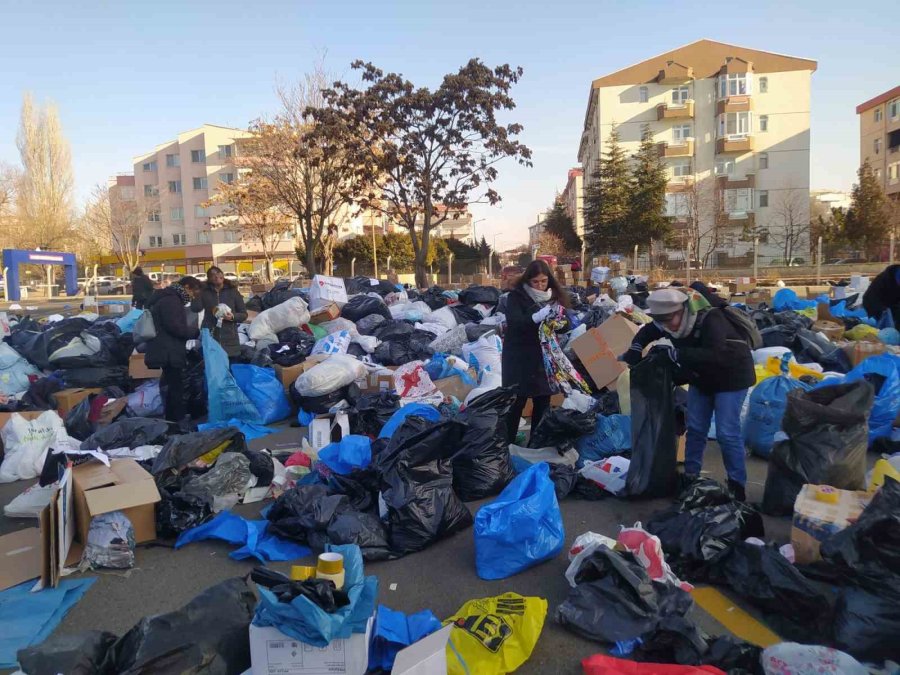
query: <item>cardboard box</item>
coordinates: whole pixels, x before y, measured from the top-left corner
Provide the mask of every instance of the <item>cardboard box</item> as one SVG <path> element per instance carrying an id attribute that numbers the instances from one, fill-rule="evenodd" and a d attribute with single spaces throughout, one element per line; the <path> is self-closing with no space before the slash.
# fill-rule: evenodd
<path id="1" fill-rule="evenodd" d="M 369 619 L 365 633 L 353 633 L 350 638 L 333 640 L 327 647 L 318 647 L 301 642 L 285 634 L 273 627 L 262 627 L 251 624 L 249 629 L 252 675 L 321 675 L 325 674 L 348 675 L 365 675 L 368 665 L 368 656 L 373 620 Z"/>
<path id="2" fill-rule="evenodd" d="M 852 366 L 855 367 L 860 364 L 863 360 L 872 356 L 885 353 L 887 350 L 886 345 L 880 342 L 858 341 L 852 341 L 841 345 L 841 348 L 848 357 Z"/>
<path id="3" fill-rule="evenodd" d="M 59 479 L 59 486 L 54 492 L 47 507 L 40 514 L 41 547 L 40 588 L 56 587 L 62 575 L 63 568 L 67 565 L 74 565 L 81 558 L 81 548 L 73 546 L 76 527 L 74 516 L 74 502 L 73 471 L 70 465 Z"/>
<path id="4" fill-rule="evenodd" d="M 285 390 L 288 391 L 291 386 L 301 374 L 326 359 L 328 355 L 318 354 L 307 357 L 302 363 L 292 366 L 285 366 L 275 365 L 275 370 L 281 381 Z"/>
<path id="5" fill-rule="evenodd" d="M 640 327 L 620 316 L 613 316 L 599 326 L 590 330 L 572 342 L 572 348 L 587 370 L 598 389 L 612 384 L 627 367 L 624 363 L 617 361 L 617 357 L 627 351 Z"/>
<path id="6" fill-rule="evenodd" d="M 306 440 L 308 430 L 304 427 L 289 427 L 280 431 L 247 441 L 248 449 L 255 451 L 259 451 L 265 449 L 269 450 L 273 456 L 283 456 L 292 454 L 301 450 L 305 438 Z"/>
<path id="7" fill-rule="evenodd" d="M 310 424 L 308 432 L 308 439 L 313 449 L 318 451 L 330 443 L 334 442 L 338 442 L 346 435 L 350 434 L 349 416 L 345 413 L 338 413 L 333 415 L 329 414 L 321 415 L 317 416 Z"/>
<path id="8" fill-rule="evenodd" d="M 750 293 L 756 289 L 756 283 L 751 283 L 734 282 L 729 284 L 729 290 L 732 295 L 738 293 L 745 294 Z"/>
<path id="9" fill-rule="evenodd" d="M 109 468 L 98 461 L 90 461 L 73 468 L 75 515 L 79 543 L 85 543 L 91 520 L 94 516 L 113 511 L 122 511 L 133 524 L 136 544 L 156 539 L 155 505 L 161 499 L 153 477 L 132 459 L 113 459 Z"/>
<path id="10" fill-rule="evenodd" d="M 562 394 L 556 394 L 550 397 L 550 408 L 557 408 L 561 406 L 565 400 L 565 396 Z M 531 418 L 533 413 L 533 403 L 532 399 L 528 399 L 523 409 L 522 418 Z"/>
<path id="11" fill-rule="evenodd" d="M 681 435 L 677 437 L 676 454 L 676 463 L 684 463 L 685 459 L 686 445 L 686 435 Z"/>
<path id="12" fill-rule="evenodd" d="M 41 532 L 39 528 L 25 528 L 0 537 L 0 591 L 41 576 L 42 546 Z"/>
<path id="13" fill-rule="evenodd" d="M 309 322 L 311 324 L 321 324 L 335 319 L 340 316 L 340 308 L 337 304 L 332 302 L 311 312 Z"/>
<path id="14" fill-rule="evenodd" d="M 794 549 L 796 564 L 808 564 L 820 559 L 820 543 L 845 528 L 856 520 L 871 500 L 872 494 L 862 491 L 850 491 L 827 488 L 838 495 L 838 501 L 834 503 L 824 502 L 815 497 L 820 486 L 807 484 L 803 486 L 795 501 L 791 535 L 791 543 Z"/>
<path id="15" fill-rule="evenodd" d="M 771 288 L 757 288 L 747 294 L 746 299 L 746 303 L 750 305 L 758 305 L 762 303 L 771 304 L 772 296 Z"/>
<path id="16" fill-rule="evenodd" d="M 274 283 L 261 283 L 257 284 L 251 284 L 251 293 L 255 295 L 258 294 L 263 294 L 269 291 L 274 287 Z"/>
<path id="17" fill-rule="evenodd" d="M 133 353 L 129 359 L 129 376 L 133 379 L 159 379 L 162 374 L 161 369 L 151 369 L 146 366 L 145 361 L 145 354 Z"/>
<path id="18" fill-rule="evenodd" d="M 348 297 L 343 279 L 335 277 L 330 277 L 322 275 L 317 275 L 313 277 L 310 289 L 310 298 L 309 307 L 310 311 L 318 309 L 331 302 L 337 303 L 342 306 L 348 302 Z"/>
<path id="19" fill-rule="evenodd" d="M 368 373 L 367 377 L 363 380 L 358 382 L 361 391 L 365 393 L 378 393 L 394 390 L 393 373 L 396 367 L 382 367 L 382 369 Z"/>
<path id="20" fill-rule="evenodd" d="M 454 627 L 452 624 L 446 626 L 403 649 L 398 652 L 390 675 L 445 675 L 447 671 L 447 642 Z"/>
<path id="21" fill-rule="evenodd" d="M 460 375 L 456 375 L 449 377 L 432 381 L 437 389 L 446 397 L 454 397 L 460 401 L 464 401 L 467 395 L 476 387 L 474 374 L 470 373 L 470 380 L 473 384 L 467 384 Z"/>
<path id="22" fill-rule="evenodd" d="M 126 304 L 116 303 L 107 303 L 105 304 L 100 304 L 98 308 L 98 314 L 102 316 L 111 315 L 121 315 L 127 313 L 128 307 Z"/>
<path id="23" fill-rule="evenodd" d="M 64 418 L 67 413 L 85 398 L 92 394 L 98 394 L 102 392 L 102 388 L 71 388 L 58 391 L 52 395 L 56 403 L 59 415 Z"/>

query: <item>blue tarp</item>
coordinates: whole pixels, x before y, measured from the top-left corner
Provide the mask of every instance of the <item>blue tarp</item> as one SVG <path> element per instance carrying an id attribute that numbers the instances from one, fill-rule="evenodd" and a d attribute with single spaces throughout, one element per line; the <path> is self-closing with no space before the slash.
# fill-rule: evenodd
<path id="1" fill-rule="evenodd" d="M 96 578 L 86 578 L 61 580 L 56 588 L 48 588 L 34 593 L 30 592 L 35 582 L 29 581 L 0 592 L 0 668 L 17 668 L 16 654 L 18 650 L 41 643 L 52 633 L 68 612 L 94 583 Z"/>
<path id="2" fill-rule="evenodd" d="M 381 669 L 389 673 L 393 667 L 395 659 L 399 651 L 438 630 L 442 627 L 441 621 L 428 609 L 408 615 L 392 609 L 380 604 L 377 609 L 373 635 L 369 653 L 369 670 Z"/>
<path id="3" fill-rule="evenodd" d="M 233 427 L 241 431 L 244 435 L 247 441 L 251 440 L 275 433 L 280 430 L 265 426 L 237 419 L 231 419 L 227 421 L 202 423 L 197 426 L 199 431 L 203 431 L 211 429 Z"/>
<path id="4" fill-rule="evenodd" d="M 294 542 L 279 538 L 267 532 L 268 520 L 250 521 L 224 510 L 211 520 L 184 532 L 179 536 L 175 544 L 176 550 L 189 543 L 209 539 L 218 539 L 233 544 L 242 544 L 241 548 L 230 553 L 231 558 L 241 560 L 253 557 L 264 563 L 268 561 L 287 561 L 305 557 L 313 553 L 310 549 Z"/>
<path id="5" fill-rule="evenodd" d="M 774 310 L 777 312 L 788 310 L 802 310 L 816 307 L 818 303 L 814 300 L 800 300 L 795 291 L 787 288 L 781 288 L 774 296 L 772 302 Z"/>

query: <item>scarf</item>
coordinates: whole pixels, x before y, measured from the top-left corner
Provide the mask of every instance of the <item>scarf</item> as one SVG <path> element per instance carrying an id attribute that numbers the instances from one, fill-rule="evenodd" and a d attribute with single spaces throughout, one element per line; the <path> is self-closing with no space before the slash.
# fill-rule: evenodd
<path id="1" fill-rule="evenodd" d="M 179 296 L 184 304 L 187 304 L 191 302 L 191 298 L 189 294 L 185 288 L 179 283 L 175 282 L 175 283 L 170 284 L 169 288 L 175 291 Z"/>
<path id="2" fill-rule="evenodd" d="M 538 329 L 545 371 L 551 391 L 555 393 L 563 393 L 567 396 L 575 389 L 589 395 L 591 391 L 589 386 L 577 371 L 564 353 L 558 341 L 556 330 L 564 328 L 566 320 L 563 308 L 557 304 L 547 318 L 541 324 Z"/>
<path id="3" fill-rule="evenodd" d="M 686 337 L 693 331 L 698 315 L 703 311 L 708 310 L 711 306 L 704 296 L 695 290 L 679 289 L 686 294 L 684 305 L 684 315 L 681 323 L 678 329 L 674 331 L 670 330 L 663 324 L 655 323 L 658 327 L 675 339 L 681 339 Z"/>
<path id="4" fill-rule="evenodd" d="M 536 289 L 525 283 L 524 288 L 526 292 L 533 301 L 539 305 L 543 305 L 551 301 L 552 297 L 552 290 L 548 288 L 546 291 L 541 291 Z"/>

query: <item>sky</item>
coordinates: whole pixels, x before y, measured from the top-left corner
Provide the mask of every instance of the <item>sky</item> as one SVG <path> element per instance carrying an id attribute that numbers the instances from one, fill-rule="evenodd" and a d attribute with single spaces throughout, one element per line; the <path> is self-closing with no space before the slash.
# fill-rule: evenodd
<path id="1" fill-rule="evenodd" d="M 23 92 L 30 91 L 38 101 L 54 101 L 71 146 L 78 202 L 84 202 L 93 186 L 132 168 L 132 157 L 203 123 L 240 127 L 277 109 L 274 86 L 300 78 L 323 53 L 328 71 L 355 82 L 349 66 L 354 59 L 370 61 L 385 71 L 399 72 L 418 85 L 432 87 L 475 56 L 492 66 L 507 63 L 524 68 L 524 76 L 511 92 L 518 106 L 501 121 L 522 123 L 525 129 L 520 139 L 533 150 L 533 169 L 520 167 L 510 160 L 500 164 L 497 188 L 503 199 L 499 206 L 474 206 L 476 234 L 502 250 L 527 240 L 527 228 L 565 186 L 567 169 L 577 165 L 577 152 L 591 80 L 701 38 L 818 60 L 818 70 L 812 77 L 811 162 L 812 188 L 850 189 L 859 160 L 857 104 L 900 84 L 896 2 L 877 0 L 858 5 L 844 1 L 716 3 L 709 2 L 474 0 L 448 2 L 347 0 L 281 2 L 218 0 L 137 2 L 133 1 L 0 0 L 3 28 L 0 44 L 0 163 L 19 164 L 15 140 Z"/>

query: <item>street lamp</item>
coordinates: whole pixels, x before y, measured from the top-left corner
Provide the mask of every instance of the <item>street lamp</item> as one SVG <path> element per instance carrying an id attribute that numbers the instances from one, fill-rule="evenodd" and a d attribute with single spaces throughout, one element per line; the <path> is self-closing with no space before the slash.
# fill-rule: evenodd
<path id="1" fill-rule="evenodd" d="M 475 227 L 476 223 L 482 222 L 486 220 L 486 218 L 481 218 L 472 222 L 472 236 L 473 242 L 472 240 L 473 245 L 477 246 L 477 235 Z"/>

